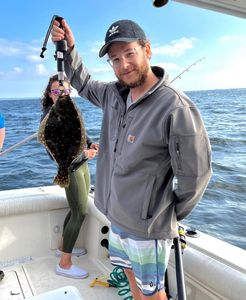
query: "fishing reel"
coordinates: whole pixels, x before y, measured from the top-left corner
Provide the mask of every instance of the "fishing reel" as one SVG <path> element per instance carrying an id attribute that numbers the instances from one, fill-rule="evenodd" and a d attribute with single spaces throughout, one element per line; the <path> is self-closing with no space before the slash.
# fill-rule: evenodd
<path id="1" fill-rule="evenodd" d="M 64 55 L 67 51 L 67 42 L 66 40 L 63 40 L 55 42 L 56 47 L 55 56 L 54 54 L 55 59 L 57 62 L 57 67 L 58 79 L 60 83 L 60 85 L 63 85 L 63 82 L 65 78 L 64 73 Z M 59 27 L 62 28 L 62 24 L 61 23 L 63 18 L 59 16 L 55 15 L 54 15 L 51 20 L 50 25 L 46 34 L 46 35 L 40 55 L 41 58 L 44 58 L 44 53 L 47 49 L 46 47 L 54 22 L 57 21 L 60 23 Z"/>

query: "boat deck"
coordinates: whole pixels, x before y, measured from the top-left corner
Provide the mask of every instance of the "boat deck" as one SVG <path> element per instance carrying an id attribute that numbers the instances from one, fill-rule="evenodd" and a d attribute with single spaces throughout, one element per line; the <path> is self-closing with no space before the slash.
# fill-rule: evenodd
<path id="1" fill-rule="evenodd" d="M 64 292 L 69 285 L 75 287 L 79 290 L 80 298 L 75 299 L 99 299 L 101 300 L 106 299 L 108 300 L 119 299 L 118 293 L 119 289 L 118 288 L 108 287 L 97 285 L 90 287 L 90 285 L 95 278 L 109 276 L 110 271 L 103 273 L 97 263 L 86 255 L 79 257 L 73 257 L 73 263 L 89 271 L 89 277 L 82 279 L 74 279 L 56 275 L 54 269 L 59 260 L 55 255 L 53 256 L 47 256 L 28 261 L 22 264 L 18 264 L 3 269 L 5 275 L 3 279 L 0 283 L 0 300 L 17 299 L 25 299 L 33 297 L 35 295 L 39 295 L 38 299 L 54 299 L 50 297 L 41 296 L 43 293 L 65 287 Z M 69 299 L 69 295 L 67 295 L 65 299 Z M 107 281 L 106 277 L 103 281 Z M 55 299 L 62 299 L 57 297 Z"/>

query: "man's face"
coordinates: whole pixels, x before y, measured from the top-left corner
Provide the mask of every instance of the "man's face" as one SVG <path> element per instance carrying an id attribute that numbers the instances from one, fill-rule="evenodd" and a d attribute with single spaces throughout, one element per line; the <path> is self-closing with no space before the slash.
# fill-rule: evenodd
<path id="1" fill-rule="evenodd" d="M 129 88 L 134 88 L 140 86 L 145 83 L 150 66 L 149 61 L 150 56 L 149 55 L 150 50 L 149 45 L 141 46 L 136 42 L 127 43 L 123 42 L 116 42 L 109 46 L 108 52 L 109 60 L 108 60 L 114 71 L 116 76 L 121 84 Z"/>

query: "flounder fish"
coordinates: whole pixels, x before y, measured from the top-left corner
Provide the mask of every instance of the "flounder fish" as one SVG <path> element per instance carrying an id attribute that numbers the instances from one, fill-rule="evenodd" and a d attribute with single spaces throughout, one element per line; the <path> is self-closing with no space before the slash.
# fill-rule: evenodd
<path id="1" fill-rule="evenodd" d="M 38 141 L 43 144 L 56 162 L 58 166 L 58 172 L 54 179 L 53 183 L 63 187 L 67 187 L 70 181 L 69 176 L 69 167 L 72 162 L 86 147 L 86 133 L 83 119 L 78 108 L 76 106 L 69 95 L 61 96 L 51 108 L 49 112 L 41 122 L 38 133 Z"/>

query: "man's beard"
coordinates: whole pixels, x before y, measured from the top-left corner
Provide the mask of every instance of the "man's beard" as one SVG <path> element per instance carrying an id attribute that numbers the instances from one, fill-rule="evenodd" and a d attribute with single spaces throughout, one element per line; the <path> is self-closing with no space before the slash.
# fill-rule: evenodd
<path id="1" fill-rule="evenodd" d="M 138 75 L 136 79 L 135 80 L 131 82 L 127 82 L 123 80 L 118 76 L 116 75 L 121 85 L 126 87 L 129 88 L 134 88 L 138 87 L 142 85 L 146 82 L 148 70 L 148 66 L 146 64 L 144 67 L 140 68 L 135 66 L 134 70 L 137 74 Z"/>

